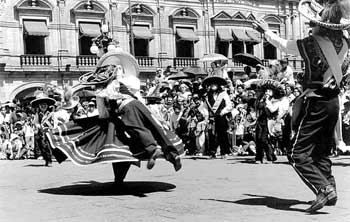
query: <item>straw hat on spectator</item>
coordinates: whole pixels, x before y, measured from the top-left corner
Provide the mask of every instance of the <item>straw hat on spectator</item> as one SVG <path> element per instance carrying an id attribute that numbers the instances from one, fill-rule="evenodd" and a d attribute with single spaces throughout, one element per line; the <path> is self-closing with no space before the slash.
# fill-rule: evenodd
<path id="1" fill-rule="evenodd" d="M 36 107 L 40 104 L 45 103 L 49 106 L 55 105 L 56 101 L 48 96 L 44 91 L 42 91 L 37 94 L 35 99 L 30 102 L 32 103 L 29 103 L 33 106 L 31 107 Z"/>

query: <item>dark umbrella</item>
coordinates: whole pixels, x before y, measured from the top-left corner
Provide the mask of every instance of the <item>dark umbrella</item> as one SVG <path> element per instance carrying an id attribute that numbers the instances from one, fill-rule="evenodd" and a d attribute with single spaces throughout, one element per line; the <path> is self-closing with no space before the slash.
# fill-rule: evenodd
<path id="1" fill-rule="evenodd" d="M 203 75 L 207 75 L 207 73 L 205 69 L 201 67 L 195 66 L 191 66 L 193 67 L 185 67 L 182 71 L 182 72 L 192 74 L 198 76 Z"/>
<path id="2" fill-rule="evenodd" d="M 170 74 L 172 75 L 168 76 L 168 80 L 172 80 L 187 79 L 191 79 L 195 77 L 195 75 L 191 73 L 186 73 L 182 71 L 180 71 L 174 74 Z"/>
<path id="3" fill-rule="evenodd" d="M 254 67 L 259 64 L 260 64 L 262 65 L 262 61 L 257 57 L 251 54 L 245 53 L 239 53 L 235 55 L 234 54 L 233 58 L 235 61 L 240 62 L 247 65 Z"/>
<path id="4" fill-rule="evenodd" d="M 81 98 L 85 98 L 94 97 L 96 96 L 93 91 L 85 90 L 81 90 L 76 92 L 75 91 L 74 96 L 77 96 Z"/>

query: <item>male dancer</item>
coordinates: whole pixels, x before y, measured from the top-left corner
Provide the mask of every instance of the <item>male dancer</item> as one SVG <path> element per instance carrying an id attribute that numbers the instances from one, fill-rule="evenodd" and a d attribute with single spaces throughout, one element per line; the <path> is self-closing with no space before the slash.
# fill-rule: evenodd
<path id="1" fill-rule="evenodd" d="M 293 123 L 295 135 L 292 145 L 288 152 L 288 157 L 289 161 L 301 178 L 316 195 L 316 199 L 306 211 L 312 213 L 320 209 L 325 205 L 335 205 L 337 200 L 336 187 L 335 181 L 331 171 L 331 162 L 329 155 L 335 143 L 334 134 L 335 126 L 338 119 L 339 103 L 338 97 L 339 91 L 339 86 L 343 73 L 347 70 L 349 65 L 346 58 L 349 48 L 349 41 L 343 37 L 343 30 L 350 28 L 350 22 L 342 23 L 340 20 L 344 18 L 349 19 L 350 13 L 350 0 L 334 0 L 324 1 L 322 6 L 314 0 L 302 0 L 299 4 L 299 12 L 310 20 L 310 24 L 313 28 L 312 35 L 303 39 L 295 41 L 289 41 L 281 38 L 268 29 L 268 25 L 262 20 L 253 22 L 257 30 L 265 34 L 266 39 L 272 44 L 289 54 L 301 55 L 305 62 L 305 72 L 302 83 L 304 92 L 299 98 L 300 109 L 294 108 L 293 115 Z"/>

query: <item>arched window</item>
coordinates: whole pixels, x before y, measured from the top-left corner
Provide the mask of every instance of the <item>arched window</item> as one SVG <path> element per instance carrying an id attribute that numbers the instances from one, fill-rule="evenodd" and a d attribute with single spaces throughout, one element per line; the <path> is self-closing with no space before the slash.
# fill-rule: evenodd
<path id="1" fill-rule="evenodd" d="M 48 23 L 52 20 L 52 11 L 53 7 L 48 1 L 44 0 L 22 0 L 15 5 L 16 16 L 23 28 L 23 38 L 24 54 L 35 54 L 46 55 L 46 48 L 47 38 L 49 35 Z"/>
<path id="2" fill-rule="evenodd" d="M 185 7 L 176 10 L 170 17 L 173 27 L 175 36 L 176 44 L 176 57 L 182 57 L 193 58 L 195 53 L 194 50 L 194 44 L 200 40 L 196 33 L 197 25 L 197 21 L 200 16 L 196 11 L 190 8 Z"/>
<path id="3" fill-rule="evenodd" d="M 133 39 L 132 40 L 134 44 L 134 55 L 142 57 L 149 57 L 150 55 L 149 51 L 150 45 L 150 41 L 154 39 L 154 36 L 152 32 L 152 28 L 154 23 L 154 16 L 156 15 L 155 11 L 146 5 L 138 3 L 131 6 L 132 24 L 130 22 L 130 18 L 129 9 L 127 9 L 123 14 L 123 18 L 129 28 L 131 24 L 132 26 L 132 34 Z"/>
<path id="4" fill-rule="evenodd" d="M 71 16 L 75 21 L 77 29 L 79 46 L 79 55 L 94 55 L 90 52 L 90 48 L 92 43 L 92 39 L 100 35 L 100 31 L 101 21 L 105 20 L 105 16 L 107 9 L 97 1 L 81 1 L 71 9 Z"/>

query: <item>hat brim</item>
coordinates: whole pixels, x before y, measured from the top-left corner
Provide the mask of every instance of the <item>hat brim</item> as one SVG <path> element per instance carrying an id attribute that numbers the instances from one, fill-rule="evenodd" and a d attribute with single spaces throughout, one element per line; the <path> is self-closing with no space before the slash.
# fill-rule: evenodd
<path id="1" fill-rule="evenodd" d="M 12 108 L 16 107 L 16 104 L 9 102 L 2 104 L 0 107 L 6 107 L 7 106 Z"/>
<path id="2" fill-rule="evenodd" d="M 162 100 L 162 98 L 157 96 L 145 96 L 142 98 L 149 100 Z"/>
<path id="3" fill-rule="evenodd" d="M 116 70 L 117 67 L 112 65 L 108 65 L 100 67 L 99 67 L 93 72 L 89 72 L 79 77 L 79 80 L 80 84 L 85 85 L 96 85 L 105 84 L 115 78 Z"/>
<path id="4" fill-rule="evenodd" d="M 298 7 L 298 11 L 305 17 L 309 20 L 317 25 L 328 29 L 335 30 L 345 30 L 350 28 L 350 20 L 346 19 L 342 19 L 340 24 L 330 23 L 320 21 L 318 17 L 317 16 L 324 8 L 324 7 L 314 0 L 301 0 L 299 3 Z"/>
<path id="5" fill-rule="evenodd" d="M 67 110 L 75 108 L 78 104 L 80 100 L 79 97 L 75 96 L 71 98 L 68 103 L 65 103 L 62 105 L 62 109 L 66 109 Z"/>
<path id="6" fill-rule="evenodd" d="M 270 89 L 273 91 L 274 91 L 274 97 L 278 99 L 279 98 L 283 98 L 281 97 L 285 96 L 285 89 L 284 85 L 283 85 L 279 82 L 275 80 L 271 79 L 265 79 L 260 82 L 259 87 L 261 90 L 265 90 Z"/>
<path id="7" fill-rule="evenodd" d="M 210 85 L 211 84 L 215 83 L 219 85 L 226 85 L 227 83 L 227 82 L 224 78 L 216 76 L 210 76 L 212 77 L 208 77 L 203 80 L 202 84 L 206 86 Z"/>
<path id="8" fill-rule="evenodd" d="M 39 105 L 41 103 L 45 103 L 49 105 L 47 106 L 55 105 L 56 102 L 57 101 L 51 98 L 37 98 L 39 99 L 34 99 L 31 103 L 30 102 L 31 106 L 35 107 Z"/>
<path id="9" fill-rule="evenodd" d="M 139 72 L 140 72 L 138 63 L 134 56 L 133 56 L 129 53 L 121 51 L 122 52 L 109 52 L 103 55 L 100 59 L 97 64 L 97 68 L 98 67 L 106 65 L 119 65 L 123 66 L 126 75 L 130 75 L 139 76 Z"/>

